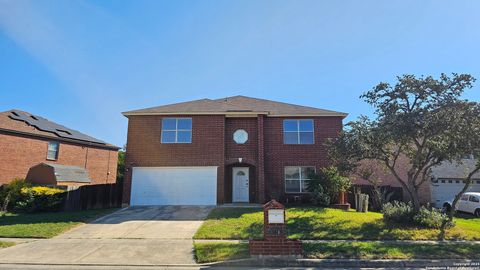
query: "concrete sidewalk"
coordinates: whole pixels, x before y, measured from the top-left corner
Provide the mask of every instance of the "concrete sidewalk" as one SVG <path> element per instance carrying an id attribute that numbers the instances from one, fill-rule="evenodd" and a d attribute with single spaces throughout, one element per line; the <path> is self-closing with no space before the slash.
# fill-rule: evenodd
<path id="1" fill-rule="evenodd" d="M 91 264 L 114 265 L 161 265 L 165 264 L 196 265 L 192 253 L 192 240 L 143 239 L 48 239 L 21 244 L 8 248 L 4 249 L 0 251 L 0 263 L 21 263 L 44 264 Z"/>

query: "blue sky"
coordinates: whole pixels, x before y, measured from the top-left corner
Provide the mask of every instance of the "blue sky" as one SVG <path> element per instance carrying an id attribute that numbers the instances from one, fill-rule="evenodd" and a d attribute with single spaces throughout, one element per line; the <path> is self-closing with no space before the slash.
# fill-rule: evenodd
<path id="1" fill-rule="evenodd" d="M 357 97 L 381 81 L 394 82 L 395 76 L 407 73 L 438 76 L 442 72 L 469 73 L 480 79 L 480 1 L 259 1 L 255 0 L 223 1 L 49 1 L 0 0 L 0 111 L 16 108 L 36 114 L 120 146 L 126 143 L 127 120 L 120 112 L 135 109 L 202 98 L 217 98 L 235 95 L 244 95 L 346 112 L 350 114 L 346 121 L 352 120 L 361 114 L 372 114 L 371 108 Z M 480 101 L 479 80 L 474 88 L 466 93 L 465 98 Z"/>

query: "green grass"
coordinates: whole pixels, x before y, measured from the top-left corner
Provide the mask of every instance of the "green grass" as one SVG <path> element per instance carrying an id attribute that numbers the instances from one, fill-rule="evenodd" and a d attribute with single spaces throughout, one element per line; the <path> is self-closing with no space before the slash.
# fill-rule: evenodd
<path id="1" fill-rule="evenodd" d="M 0 241 L 0 249 L 3 248 L 5 248 L 15 245 L 15 243 L 10 242 Z"/>
<path id="2" fill-rule="evenodd" d="M 312 259 L 323 259 L 327 258 L 332 259 L 344 258 L 351 259 L 476 259 L 480 253 L 480 244 L 454 243 L 435 244 L 395 243 L 367 242 L 351 242 L 340 243 L 303 243 L 304 257 Z M 248 244 L 224 243 L 194 243 L 196 259 L 198 263 L 202 263 L 245 258 L 249 258 L 248 248 Z"/>
<path id="3" fill-rule="evenodd" d="M 317 259 L 330 258 L 370 259 L 477 259 L 480 252 L 480 244 L 453 243 L 443 244 L 403 244 L 371 242 L 356 242 L 352 243 L 303 243 L 305 257 Z"/>
<path id="4" fill-rule="evenodd" d="M 104 215 L 112 212 L 118 209 L 99 209 L 97 210 L 91 210 L 67 212 L 39 213 L 30 214 L 24 213 L 20 213 L 16 214 L 12 213 L 8 213 L 4 216 L 0 218 L 0 237 L 25 238 L 50 238 L 68 230 L 78 225 L 92 220 Z"/>
<path id="5" fill-rule="evenodd" d="M 287 208 L 287 231 L 289 238 L 298 239 L 338 239 L 377 240 L 437 240 L 440 233 L 438 229 L 428 229 L 385 223 L 382 218 L 382 214 L 373 212 L 363 213 L 326 208 L 305 207 Z M 238 239 L 261 238 L 263 225 L 263 211 L 258 208 L 217 208 L 212 211 L 204 223 L 195 235 L 195 239 Z M 447 231 L 446 238 L 452 240 L 480 240 L 480 218 L 455 218 L 457 226 Z"/>
<path id="6" fill-rule="evenodd" d="M 198 263 L 203 263 L 221 261 L 245 258 L 249 257 L 248 244 L 224 243 L 194 243 L 195 255 L 196 259 Z"/>

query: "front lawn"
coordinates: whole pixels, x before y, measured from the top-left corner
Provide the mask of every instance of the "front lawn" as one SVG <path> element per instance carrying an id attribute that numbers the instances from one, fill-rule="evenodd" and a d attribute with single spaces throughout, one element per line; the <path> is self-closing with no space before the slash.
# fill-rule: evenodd
<path id="1" fill-rule="evenodd" d="M 351 243 L 303 243 L 305 257 L 314 259 L 335 258 L 364 259 L 477 259 L 480 252 L 480 244 L 455 243 L 435 244 L 422 244 L 408 243 L 410 244 L 394 243 L 366 242 L 355 242 Z"/>
<path id="2" fill-rule="evenodd" d="M 248 244 L 240 243 L 242 244 L 230 243 L 194 243 L 195 257 L 198 263 L 203 263 L 221 261 L 237 259 L 245 258 L 249 257 Z"/>
<path id="3" fill-rule="evenodd" d="M 367 242 L 348 242 L 340 243 L 303 243 L 304 258 L 315 259 L 338 259 L 342 258 L 353 259 L 477 259 L 480 252 L 480 244 L 454 243 L 435 244 L 395 243 Z M 239 244 L 233 243 L 194 243 L 196 259 L 198 263 L 203 263 L 245 258 L 249 258 L 248 248 L 248 244 L 243 243 Z"/>
<path id="4" fill-rule="evenodd" d="M 287 209 L 287 231 L 289 238 L 300 239 L 347 239 L 370 240 L 438 240 L 439 230 L 433 229 L 423 229 L 401 225 L 390 225 L 385 223 L 382 218 L 382 214 L 373 212 L 365 213 L 360 213 L 353 211 L 345 211 L 329 208 L 298 207 Z M 261 238 L 263 226 L 263 211 L 259 208 L 216 208 L 210 214 L 207 219 L 195 235 L 195 239 L 238 239 Z M 457 226 L 448 230 L 446 235 L 447 239 L 464 240 L 480 240 L 480 219 L 455 218 Z"/>
<path id="5" fill-rule="evenodd" d="M 3 248 L 9 247 L 15 245 L 14 243 L 10 242 L 0 241 L 0 249 Z"/>
<path id="6" fill-rule="evenodd" d="M 90 221 L 117 210 L 118 209 L 99 209 L 97 210 L 90 210 L 67 212 L 39 213 L 30 214 L 24 213 L 12 214 L 14 213 L 7 213 L 6 216 L 0 217 L 0 237 L 25 238 L 50 238 L 68 230 L 78 225 Z"/>

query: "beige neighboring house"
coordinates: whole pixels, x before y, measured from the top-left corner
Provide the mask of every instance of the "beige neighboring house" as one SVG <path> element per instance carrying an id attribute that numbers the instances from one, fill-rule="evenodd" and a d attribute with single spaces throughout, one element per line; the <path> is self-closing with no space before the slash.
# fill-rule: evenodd
<path id="1" fill-rule="evenodd" d="M 452 200 L 455 195 L 462 189 L 464 185 L 463 181 L 475 165 L 476 161 L 473 157 L 469 157 L 458 163 L 445 162 L 442 164 L 431 169 L 430 180 L 423 183 L 419 189 L 419 197 L 422 204 L 429 203 L 436 207 L 441 207 L 445 201 Z M 362 163 L 364 167 L 367 167 L 374 171 L 375 176 L 380 180 L 380 186 L 403 187 L 390 171 L 377 161 L 369 160 L 364 160 Z M 408 160 L 405 158 L 399 158 L 396 166 L 396 170 L 402 179 L 407 179 L 407 174 Z M 473 183 L 467 191 L 480 192 L 480 173 L 473 176 Z M 358 185 L 371 185 L 366 180 L 356 176 L 354 183 Z M 409 201 L 410 199 L 407 191 L 403 189 L 403 201 Z"/>

